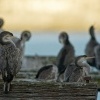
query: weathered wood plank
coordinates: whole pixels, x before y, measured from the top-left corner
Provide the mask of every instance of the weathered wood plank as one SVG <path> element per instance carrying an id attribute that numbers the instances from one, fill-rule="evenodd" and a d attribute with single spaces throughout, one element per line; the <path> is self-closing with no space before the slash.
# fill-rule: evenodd
<path id="1" fill-rule="evenodd" d="M 2 84 L 4 83 L 0 83 L 0 100 L 95 100 L 97 95 L 97 84 L 95 83 L 87 83 L 89 84 L 83 83 L 65 83 L 49 82 L 36 82 L 32 83 L 28 82 L 13 82 L 12 85 L 12 90 L 8 93 L 10 94 L 4 94 L 2 90 L 3 85 Z"/>
<path id="2" fill-rule="evenodd" d="M 0 97 L 0 100 L 96 100 L 92 98 L 96 98 L 91 96 L 89 97 L 88 98 L 86 97 L 82 98 L 84 97 L 68 97 L 64 98 L 60 97 L 52 98 L 54 97 L 42 97 L 44 98 L 39 97 L 27 98 L 23 98 L 25 97 L 21 98 L 5 98 L 7 97 L 3 98 Z"/>

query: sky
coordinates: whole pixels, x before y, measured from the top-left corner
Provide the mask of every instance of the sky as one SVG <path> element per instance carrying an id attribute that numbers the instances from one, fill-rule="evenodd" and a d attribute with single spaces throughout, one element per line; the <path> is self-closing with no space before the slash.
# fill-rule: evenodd
<path id="1" fill-rule="evenodd" d="M 5 23 L 3 28 L 7 30 L 22 30 L 27 29 L 35 31 L 54 31 L 62 30 L 81 31 L 86 31 L 90 26 L 91 25 L 95 25 L 95 26 L 99 31 L 100 29 L 100 0 L 0 0 L 0 17 L 2 17 L 4 19 Z"/>

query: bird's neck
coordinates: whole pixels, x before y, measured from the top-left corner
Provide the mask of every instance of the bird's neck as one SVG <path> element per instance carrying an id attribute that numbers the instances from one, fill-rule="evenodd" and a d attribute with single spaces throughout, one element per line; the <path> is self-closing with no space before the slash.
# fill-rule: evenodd
<path id="1" fill-rule="evenodd" d="M 82 62 L 77 62 L 79 61 L 75 60 L 75 66 L 76 64 L 77 68 L 82 69 L 83 67 L 83 66 Z"/>
<path id="2" fill-rule="evenodd" d="M 97 39 L 95 37 L 95 35 L 94 31 L 90 31 L 91 39 L 93 40 Z"/>
<path id="3" fill-rule="evenodd" d="M 25 38 L 21 38 L 21 42 L 25 43 L 26 41 L 26 39 Z"/>
<path id="4" fill-rule="evenodd" d="M 70 44 L 69 40 L 66 40 L 64 46 L 65 44 L 65 46 Z"/>
<path id="5" fill-rule="evenodd" d="M 25 42 L 27 42 L 23 39 L 21 39 L 19 43 L 21 47 L 21 49 L 22 47 L 24 51 L 25 46 Z"/>
<path id="6" fill-rule="evenodd" d="M 81 66 L 77 64 L 76 63 L 77 68 L 82 69 L 84 67 L 82 66 Z"/>

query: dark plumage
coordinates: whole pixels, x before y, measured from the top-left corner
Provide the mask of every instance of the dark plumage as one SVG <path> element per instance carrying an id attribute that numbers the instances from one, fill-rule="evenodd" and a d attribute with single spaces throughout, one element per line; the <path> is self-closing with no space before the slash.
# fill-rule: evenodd
<path id="1" fill-rule="evenodd" d="M 62 32 L 59 36 L 59 40 L 61 44 L 62 42 L 63 46 L 60 51 L 57 57 L 57 61 L 58 73 L 58 79 L 59 81 L 59 77 L 63 72 L 64 74 L 64 72 L 66 68 L 74 59 L 75 53 L 73 45 L 70 43 L 68 35 L 66 32 Z"/>
<path id="2" fill-rule="evenodd" d="M 96 46 L 94 50 L 95 54 L 95 56 L 96 68 L 100 70 L 100 44 Z"/>
<path id="3" fill-rule="evenodd" d="M 86 46 L 85 53 L 87 56 L 95 56 L 94 49 L 98 44 L 98 43 L 95 37 L 94 26 L 91 26 L 89 30 L 90 36 L 91 36 L 89 41 Z M 91 66 L 96 66 L 95 59 L 96 58 L 92 59 L 89 59 L 88 62 Z"/>
<path id="4" fill-rule="evenodd" d="M 52 79 L 53 81 L 53 79 L 56 80 L 58 71 L 57 67 L 54 65 L 48 65 L 46 66 L 45 66 L 41 68 L 40 69 L 37 73 L 35 78 L 37 79 L 50 80 Z"/>
<path id="5" fill-rule="evenodd" d="M 4 92 L 7 93 L 8 93 L 8 92 L 10 88 L 10 84 L 14 77 L 19 71 L 21 67 L 22 62 L 21 61 L 22 57 L 21 59 L 21 53 L 20 49 L 18 49 L 12 40 L 12 38 L 14 38 L 12 33 L 5 31 L 3 32 L 1 32 L 0 37 L 0 69 L 2 76 L 2 78 L 4 82 Z"/>
<path id="6" fill-rule="evenodd" d="M 2 28 L 4 24 L 4 21 L 1 17 L 0 19 L 0 34 L 3 30 Z"/>
<path id="7" fill-rule="evenodd" d="M 54 65 L 50 65 L 42 67 L 38 72 L 36 76 L 37 79 L 53 79 L 58 81 L 59 80 L 60 82 L 63 76 L 60 78 L 61 74 L 65 71 L 66 67 L 74 60 L 74 48 L 70 42 L 68 36 L 66 32 L 62 32 L 59 37 L 59 40 L 62 44 L 63 42 L 63 47 L 57 57 L 57 65 L 56 66 Z"/>
<path id="8" fill-rule="evenodd" d="M 84 81 L 84 77 L 89 75 L 90 67 L 91 66 L 87 63 L 87 59 L 91 59 L 94 57 L 88 57 L 85 55 L 80 56 L 76 57 L 74 62 L 69 65 L 66 69 L 64 73 L 64 81 L 67 82 L 83 82 Z"/>

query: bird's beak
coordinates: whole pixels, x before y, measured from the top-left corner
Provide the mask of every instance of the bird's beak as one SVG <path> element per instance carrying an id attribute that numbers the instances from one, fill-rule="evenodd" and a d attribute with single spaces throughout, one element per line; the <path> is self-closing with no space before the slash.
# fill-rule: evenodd
<path id="1" fill-rule="evenodd" d="M 84 59 L 88 60 L 86 59 L 92 59 L 96 57 L 87 57 Z"/>

